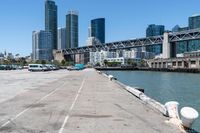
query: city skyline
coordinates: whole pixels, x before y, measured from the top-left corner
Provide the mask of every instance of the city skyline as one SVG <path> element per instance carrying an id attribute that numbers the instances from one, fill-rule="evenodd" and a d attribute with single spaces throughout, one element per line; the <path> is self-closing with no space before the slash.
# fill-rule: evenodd
<path id="1" fill-rule="evenodd" d="M 56 4 L 58 7 L 58 27 L 65 27 L 65 16 L 69 10 L 75 10 L 79 11 L 79 15 L 80 19 L 79 26 L 80 27 L 79 34 L 80 40 L 79 42 L 80 46 L 84 46 L 87 38 L 88 32 L 88 27 L 91 20 L 96 18 L 103 17 L 106 19 L 106 42 L 109 42 L 134 38 L 139 38 L 145 36 L 145 31 L 148 25 L 151 24 L 165 25 L 166 29 L 171 30 L 177 23 L 182 27 L 187 26 L 188 21 L 188 17 L 200 12 L 197 7 L 198 3 L 200 3 L 193 0 L 189 2 L 182 1 L 180 6 L 180 0 L 178 0 L 171 5 L 167 0 L 161 3 L 157 0 L 155 0 L 155 3 L 144 1 L 145 0 L 139 1 L 123 1 L 121 0 L 117 2 L 118 6 L 114 7 L 110 11 L 110 6 L 112 5 L 113 1 L 108 2 L 103 0 L 98 2 L 90 0 L 82 1 L 78 3 L 71 0 L 67 1 L 55 0 Z M 0 43 L 0 52 L 6 51 L 11 52 L 15 54 L 18 53 L 21 55 L 29 55 L 31 52 L 32 42 L 31 35 L 33 30 L 44 30 L 44 1 L 39 0 L 31 1 L 27 1 L 23 0 L 19 1 L 8 0 L 1 3 L 0 9 L 2 10 L 0 13 L 1 18 L 0 27 L 1 31 L 0 32 L 1 36 Z M 145 8 L 145 11 L 140 11 L 139 8 Z M 118 7 L 123 4 L 125 8 L 120 8 Z M 144 3 L 149 6 L 143 6 Z M 16 6 L 18 10 L 16 12 Z M 189 10 L 185 10 L 186 7 Z M 104 7 L 102 11 L 102 6 Z"/>

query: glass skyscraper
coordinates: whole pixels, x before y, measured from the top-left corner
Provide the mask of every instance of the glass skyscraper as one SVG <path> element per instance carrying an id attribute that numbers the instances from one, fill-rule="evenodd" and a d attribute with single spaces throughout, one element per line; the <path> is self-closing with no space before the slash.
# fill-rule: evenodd
<path id="1" fill-rule="evenodd" d="M 53 59 L 52 46 L 52 33 L 47 31 L 42 31 L 43 30 L 36 32 L 37 31 L 33 31 L 32 36 L 32 46 L 33 60 L 44 60 L 51 61 Z"/>
<path id="2" fill-rule="evenodd" d="M 45 31 L 51 32 L 52 34 L 53 45 L 53 49 L 57 49 L 57 6 L 56 6 L 54 1 L 50 0 L 46 0 L 45 3 Z"/>
<path id="3" fill-rule="evenodd" d="M 96 18 L 98 19 L 91 20 L 91 36 L 97 38 L 101 43 L 105 43 L 105 18 Z"/>
<path id="4" fill-rule="evenodd" d="M 192 29 L 200 28 L 200 15 L 194 15 L 190 17 L 189 18 L 189 28 Z"/>
<path id="5" fill-rule="evenodd" d="M 178 32 L 185 31 L 189 30 L 189 27 L 181 27 L 178 25 L 176 25 L 176 26 L 172 28 L 172 32 Z"/>
<path id="6" fill-rule="evenodd" d="M 190 40 L 180 41 L 175 43 L 176 47 L 176 54 L 182 54 L 186 52 L 196 51 L 200 50 L 200 40 L 198 39 L 194 40 Z M 187 30 L 200 28 L 200 15 L 194 15 L 190 17 L 189 16 L 189 20 L 188 18 L 189 22 L 188 27 L 183 28 L 179 28 L 178 32 L 179 31 L 183 31 Z M 184 30 L 179 30 L 182 29 Z"/>
<path id="7" fill-rule="evenodd" d="M 146 30 L 146 37 L 150 37 L 154 36 L 163 35 L 165 31 L 165 26 L 163 25 L 158 25 L 152 24 L 148 26 Z"/>
<path id="8" fill-rule="evenodd" d="M 66 16 L 66 44 L 67 48 L 74 48 L 78 47 L 78 40 L 79 42 L 78 37 L 78 12 L 74 11 L 69 11 L 67 15 Z"/>
<path id="9" fill-rule="evenodd" d="M 58 35 L 57 33 L 58 37 L 57 36 L 58 43 L 58 50 L 66 49 L 66 28 L 58 28 Z"/>

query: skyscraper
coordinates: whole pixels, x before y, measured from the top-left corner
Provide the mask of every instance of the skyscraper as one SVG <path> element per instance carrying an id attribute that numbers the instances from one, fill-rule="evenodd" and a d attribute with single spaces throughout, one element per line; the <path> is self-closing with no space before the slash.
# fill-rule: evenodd
<path id="1" fill-rule="evenodd" d="M 51 61 L 53 57 L 52 48 L 52 33 L 47 31 L 42 31 L 43 30 L 36 32 L 37 31 L 33 31 L 32 36 L 32 48 L 33 60 L 44 60 Z"/>
<path id="2" fill-rule="evenodd" d="M 98 19 L 91 20 L 91 36 L 97 38 L 101 43 L 105 43 L 105 18 L 96 18 Z"/>
<path id="3" fill-rule="evenodd" d="M 74 48 L 78 47 L 78 12 L 74 11 L 69 11 L 67 15 L 66 16 L 66 40 L 67 48 Z"/>
<path id="4" fill-rule="evenodd" d="M 45 31 L 51 32 L 52 33 L 53 49 L 57 49 L 57 6 L 56 6 L 54 1 L 52 0 L 46 0 L 45 3 Z"/>
<path id="5" fill-rule="evenodd" d="M 200 28 L 200 15 L 194 15 L 190 17 L 189 18 L 189 29 L 193 29 Z"/>
<path id="6" fill-rule="evenodd" d="M 58 48 L 59 50 L 66 49 L 66 28 L 58 28 L 58 30 L 57 37 L 58 35 L 57 39 L 58 43 L 56 44 L 58 44 Z"/>
<path id="7" fill-rule="evenodd" d="M 178 25 L 176 25 L 176 26 L 172 28 L 172 32 L 177 32 L 186 31 L 190 28 L 186 27 L 181 27 Z"/>
<path id="8" fill-rule="evenodd" d="M 148 26 L 146 30 L 146 37 L 156 36 L 161 35 L 163 35 L 165 30 L 165 26 L 163 25 L 158 25 L 152 24 Z"/>

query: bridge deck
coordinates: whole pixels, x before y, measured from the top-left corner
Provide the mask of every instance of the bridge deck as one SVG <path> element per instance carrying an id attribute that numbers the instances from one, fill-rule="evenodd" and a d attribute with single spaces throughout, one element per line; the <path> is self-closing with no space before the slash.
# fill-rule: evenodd
<path id="1" fill-rule="evenodd" d="M 4 96 L 4 101 L 0 98 L 1 102 L 0 107 L 0 132 L 5 133 L 44 133 L 101 133 L 149 133 L 164 132 L 169 133 L 171 132 L 176 133 L 180 132 L 176 127 L 165 123 L 166 118 L 159 113 L 142 103 L 136 98 L 123 89 L 117 84 L 98 74 L 92 69 L 85 69 L 87 70 L 70 72 L 63 70 L 54 72 L 40 73 L 31 73 L 24 71 L 20 72 L 16 71 L 1 73 L 4 78 L 0 77 L 0 90 L 10 91 L 14 88 L 22 88 L 18 92 Z M 10 78 L 9 82 L 5 83 L 4 81 L 8 81 L 6 75 L 8 73 L 14 74 Z M 26 86 L 27 83 L 33 86 Z"/>

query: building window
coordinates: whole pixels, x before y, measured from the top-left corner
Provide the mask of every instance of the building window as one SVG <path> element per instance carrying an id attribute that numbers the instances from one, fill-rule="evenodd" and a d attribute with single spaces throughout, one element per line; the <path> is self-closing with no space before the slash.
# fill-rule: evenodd
<path id="1" fill-rule="evenodd" d="M 191 64 L 194 64 L 192 65 L 196 64 L 196 61 L 191 61 Z"/>
<path id="2" fill-rule="evenodd" d="M 180 60 L 178 63 L 178 66 L 182 66 L 182 62 Z"/>
<path id="3" fill-rule="evenodd" d="M 173 62 L 172 65 L 175 66 L 176 66 L 176 62 Z"/>
<path id="4" fill-rule="evenodd" d="M 161 62 L 159 62 L 159 68 L 161 68 Z"/>

